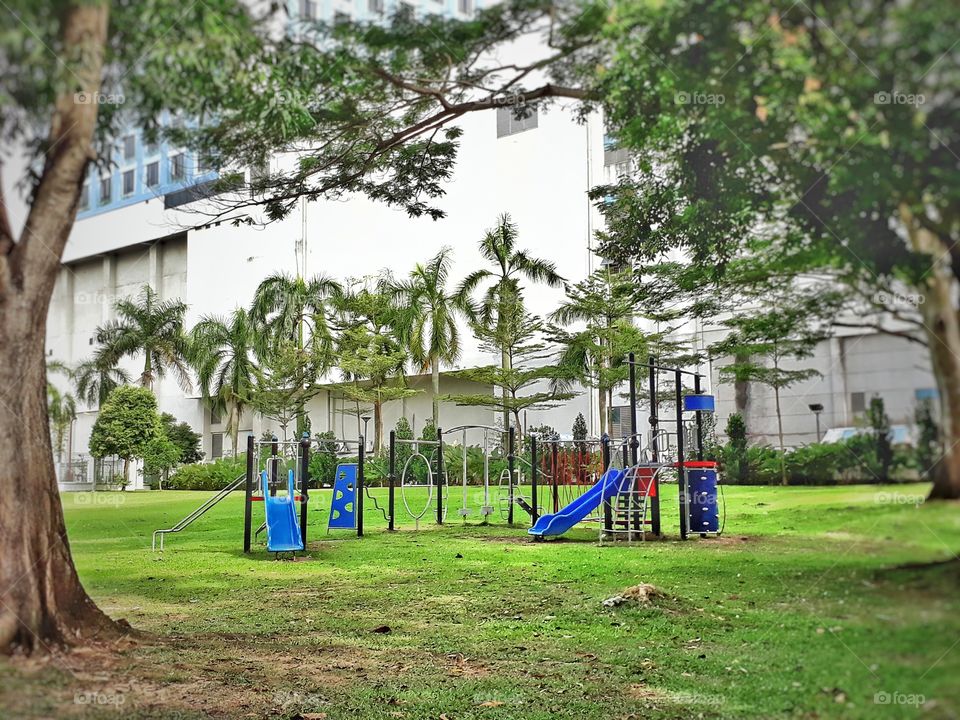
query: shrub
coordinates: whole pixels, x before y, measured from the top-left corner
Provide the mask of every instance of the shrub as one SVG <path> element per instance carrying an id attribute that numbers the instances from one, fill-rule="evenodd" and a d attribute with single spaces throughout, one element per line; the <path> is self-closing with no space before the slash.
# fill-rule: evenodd
<path id="1" fill-rule="evenodd" d="M 245 472 L 246 466 L 246 453 L 234 458 L 222 458 L 210 463 L 184 465 L 177 469 L 167 482 L 166 487 L 172 490 L 220 490 Z"/>
<path id="2" fill-rule="evenodd" d="M 325 483 L 332 485 L 338 461 L 335 444 L 336 434 L 331 430 L 315 434 L 316 448 L 312 450 L 309 461 L 310 488 L 319 488 Z"/>

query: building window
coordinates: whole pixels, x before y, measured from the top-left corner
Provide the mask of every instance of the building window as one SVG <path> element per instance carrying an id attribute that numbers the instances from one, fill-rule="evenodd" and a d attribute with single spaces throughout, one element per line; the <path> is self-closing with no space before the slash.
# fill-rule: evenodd
<path id="1" fill-rule="evenodd" d="M 473 0 L 458 0 L 458 8 L 459 12 L 465 14 L 469 14 L 473 12 Z"/>
<path id="2" fill-rule="evenodd" d="M 303 20 L 315 20 L 317 16 L 317 4 L 312 0 L 300 0 L 300 15 Z"/>
<path id="3" fill-rule="evenodd" d="M 159 143 L 155 142 L 146 142 L 144 146 L 144 154 L 147 156 L 151 156 L 155 155 L 159 153 Z"/>
<path id="4" fill-rule="evenodd" d="M 351 18 L 350 14 L 345 12 L 339 11 L 335 11 L 333 21 L 335 26 L 342 25 L 350 22 Z"/>
<path id="5" fill-rule="evenodd" d="M 211 425 L 218 425 L 222 424 L 222 417 L 217 410 L 211 409 L 210 415 L 210 419 Z"/>
<path id="6" fill-rule="evenodd" d="M 154 161 L 148 164 L 146 168 L 146 183 L 147 187 L 152 188 L 159 186 L 159 162 Z"/>
<path id="7" fill-rule="evenodd" d="M 111 202 L 111 176 L 108 175 L 100 179 L 99 190 L 99 205 L 105 205 Z"/>
<path id="8" fill-rule="evenodd" d="M 82 186 L 79 202 L 79 210 L 82 211 L 88 209 L 90 205 L 90 187 L 88 182 L 84 182 Z"/>
<path id="9" fill-rule="evenodd" d="M 124 160 L 131 160 L 135 158 L 136 150 L 136 137 L 131 134 L 125 136 L 123 139 L 123 156 Z"/>
<path id="10" fill-rule="evenodd" d="M 619 147 L 615 139 L 609 136 L 604 136 L 604 166 L 614 166 L 621 165 L 629 161 L 629 154 L 626 148 Z"/>
<path id="11" fill-rule="evenodd" d="M 935 401 L 939 399 L 939 391 L 935 388 L 920 388 L 915 390 L 915 400 L 919 402 L 926 401 Z"/>
<path id="12" fill-rule="evenodd" d="M 497 137 L 500 138 L 515 134 L 538 127 L 538 114 L 536 106 L 521 108 L 510 106 L 497 108 Z"/>
<path id="13" fill-rule="evenodd" d="M 212 433 L 212 444 L 211 453 L 212 459 L 218 459 L 223 457 L 223 433 Z"/>
<path id="14" fill-rule="evenodd" d="M 250 166 L 250 190 L 252 195 L 262 193 L 266 188 L 270 176 L 269 161 L 265 161 L 259 164 Z"/>
<path id="15" fill-rule="evenodd" d="M 127 170 L 122 173 L 122 196 L 129 196 L 133 194 L 135 189 L 135 170 L 131 169 L 132 170 Z"/>
<path id="16" fill-rule="evenodd" d="M 185 158 L 183 152 L 170 157 L 170 177 L 171 181 L 176 181 L 184 179 L 185 175 Z"/>
<path id="17" fill-rule="evenodd" d="M 865 412 L 866 408 L 866 396 L 864 392 L 854 392 L 850 394 L 851 413 L 855 415 Z"/>
<path id="18" fill-rule="evenodd" d="M 368 0 L 368 9 L 370 13 L 382 14 L 384 10 L 384 4 L 383 0 Z"/>

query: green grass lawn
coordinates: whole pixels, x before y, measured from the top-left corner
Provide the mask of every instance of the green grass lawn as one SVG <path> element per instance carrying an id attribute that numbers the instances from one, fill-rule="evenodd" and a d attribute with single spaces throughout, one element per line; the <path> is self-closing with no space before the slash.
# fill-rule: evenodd
<path id="1" fill-rule="evenodd" d="M 426 523 L 415 533 L 411 522 L 389 535 L 371 507 L 364 539 L 325 530 L 330 491 L 311 493 L 309 557 L 297 562 L 274 561 L 259 544 L 251 556 L 242 555 L 242 496 L 232 496 L 182 534 L 169 536 L 163 555 L 151 553 L 151 531 L 171 525 L 209 495 L 189 492 L 72 494 L 63 496 L 72 547 L 81 578 L 101 607 L 146 633 L 113 652 L 87 650 L 47 660 L 0 664 L 0 715 L 17 717 L 200 718 L 469 718 L 956 717 L 960 708 L 960 504 L 911 504 L 926 491 L 924 486 L 825 488 L 727 488 L 726 534 L 720 539 L 677 541 L 676 486 L 665 488 L 664 527 L 669 540 L 598 545 L 596 529 L 586 528 L 555 542 L 531 542 L 521 527 L 463 525 L 456 516 L 457 490 L 446 527 Z M 648 604 L 604 608 L 601 601 L 640 581 L 653 583 L 667 595 Z"/>

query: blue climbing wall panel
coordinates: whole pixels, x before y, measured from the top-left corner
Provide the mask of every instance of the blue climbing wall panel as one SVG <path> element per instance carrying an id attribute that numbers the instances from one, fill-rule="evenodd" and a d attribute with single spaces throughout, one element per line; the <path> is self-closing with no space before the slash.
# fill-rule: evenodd
<path id="1" fill-rule="evenodd" d="M 333 491 L 333 496 L 328 523 L 328 529 L 356 529 L 356 493 L 358 464 L 342 464 L 337 466 Z"/>

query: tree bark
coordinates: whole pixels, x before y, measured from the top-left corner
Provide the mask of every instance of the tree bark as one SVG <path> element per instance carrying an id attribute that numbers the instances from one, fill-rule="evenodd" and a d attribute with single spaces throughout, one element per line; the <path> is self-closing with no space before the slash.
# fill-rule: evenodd
<path id="1" fill-rule="evenodd" d="M 601 388 L 598 393 L 598 406 L 600 424 L 599 433 L 601 438 L 607 431 L 607 389 Z"/>
<path id="2" fill-rule="evenodd" d="M 913 249 L 932 258 L 931 268 L 925 275 L 925 286 L 918 308 L 921 313 L 930 351 L 932 369 L 938 386 L 944 451 L 930 472 L 933 482 L 930 499 L 960 499 L 960 316 L 954 302 L 958 288 L 957 278 L 951 267 L 949 242 L 918 224 L 909 207 L 904 204 L 900 208 L 900 215 L 909 237 Z"/>
<path id="3" fill-rule="evenodd" d="M 20 239 L 14 242 L 4 203 L 0 202 L 0 418 L 0 543 L 4 547 L 0 571 L 0 650 L 6 653 L 43 651 L 117 633 L 120 627 L 104 615 L 85 592 L 73 566 L 55 474 L 46 401 L 45 338 L 47 312 L 60 266 L 60 260 L 76 214 L 83 177 L 93 156 L 92 141 L 97 115 L 97 104 L 75 102 L 74 92 L 81 89 L 93 96 L 99 91 L 108 21 L 107 3 L 76 3 L 64 8 L 61 23 L 62 53 L 70 77 L 77 79 L 77 87 L 67 83 L 56 100 L 50 126 L 48 149 Z"/>
<path id="4" fill-rule="evenodd" d="M 785 458 L 784 439 L 781 408 L 779 386 L 774 385 L 775 403 L 775 408 L 777 417 L 778 429 L 778 435 L 780 455 L 781 482 L 785 487 L 788 483 L 785 466 Z"/>
<path id="5" fill-rule="evenodd" d="M 378 400 L 373 403 L 374 409 L 374 414 L 375 432 L 373 449 L 376 456 L 381 452 L 382 445 L 383 425 L 383 416 L 382 412 L 383 402 Z"/>
<path id="6" fill-rule="evenodd" d="M 439 358 L 435 357 L 431 359 L 432 390 L 433 394 L 432 412 L 433 422 L 435 427 L 440 427 L 439 416 L 439 397 L 440 387 L 439 364 Z"/>

